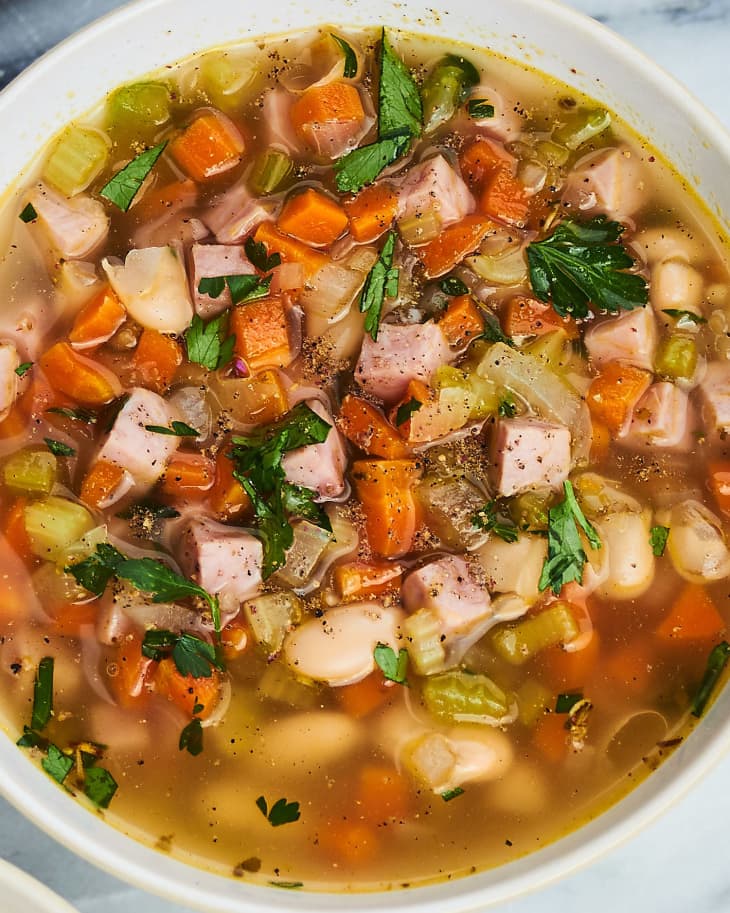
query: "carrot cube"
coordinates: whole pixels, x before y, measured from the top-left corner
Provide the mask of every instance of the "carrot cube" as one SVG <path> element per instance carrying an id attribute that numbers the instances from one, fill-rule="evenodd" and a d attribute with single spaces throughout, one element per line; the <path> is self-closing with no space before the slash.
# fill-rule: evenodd
<path id="1" fill-rule="evenodd" d="M 195 118 L 185 130 L 170 143 L 169 150 L 180 167 L 195 181 L 205 181 L 229 170 L 238 164 L 245 149 L 243 137 L 231 120 L 219 112 L 209 112 Z"/>
<path id="2" fill-rule="evenodd" d="M 236 336 L 235 353 L 243 358 L 251 369 L 255 371 L 268 367 L 283 367 L 291 363 L 295 356 L 292 349 L 289 333 L 289 321 L 285 305 L 281 297 L 273 296 L 233 308 L 230 319 L 230 332 Z"/>
<path id="3" fill-rule="evenodd" d="M 278 227 L 286 233 L 308 244 L 316 246 L 326 246 L 332 244 L 347 228 L 348 218 L 344 211 L 334 200 L 322 193 L 311 188 L 288 198 L 278 219 Z"/>

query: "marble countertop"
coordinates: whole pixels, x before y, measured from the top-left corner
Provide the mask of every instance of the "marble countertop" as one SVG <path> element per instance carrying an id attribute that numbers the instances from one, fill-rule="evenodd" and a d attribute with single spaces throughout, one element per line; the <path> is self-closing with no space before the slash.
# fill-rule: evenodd
<path id="1" fill-rule="evenodd" d="M 689 909 L 709 913 L 723 913 L 730 908 L 730 870 L 727 853 L 727 822 L 730 818 L 730 756 L 691 793 L 652 826 L 592 866 L 530 896 L 509 904 L 509 913 L 576 913 L 582 909 L 597 913 L 644 909 L 666 913 L 686 913 Z M 680 80 L 730 128 L 730 105 L 728 51 L 730 44 L 730 0 L 572 0 L 568 4 L 612 27 Z M 187 909 L 159 899 L 106 875 L 60 847 L 0 799 L 0 856 L 34 875 L 71 902 L 83 913 L 185 913 Z M 0 87 L 45 50 L 87 22 L 120 5 L 119 0 L 0 0 Z"/>

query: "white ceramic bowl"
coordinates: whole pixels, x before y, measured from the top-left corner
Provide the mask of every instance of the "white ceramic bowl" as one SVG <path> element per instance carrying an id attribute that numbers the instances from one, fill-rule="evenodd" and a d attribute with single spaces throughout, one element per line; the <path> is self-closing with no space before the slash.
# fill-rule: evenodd
<path id="1" fill-rule="evenodd" d="M 672 161 L 694 186 L 727 229 L 730 210 L 730 138 L 712 116 L 667 74 L 598 23 L 546 0 L 449 0 L 447 12 L 440 13 L 423 0 L 269 0 L 265 3 L 225 0 L 139 0 L 92 25 L 41 59 L 0 95 L 0 123 L 16 124 L 12 143 L 4 143 L 0 152 L 0 198 L 54 132 L 95 104 L 107 92 L 123 82 L 202 49 L 251 36 L 332 22 L 350 26 L 381 24 L 484 45 L 525 62 L 580 89 L 617 112 Z M 510 898 L 563 876 L 624 840 L 662 812 L 715 764 L 730 744 L 730 689 L 725 689 L 694 735 L 644 784 L 595 821 L 565 839 L 509 865 L 451 883 L 387 894 L 337 895 L 308 894 L 253 886 L 196 870 L 141 845 L 111 828 L 63 793 L 0 733 L 0 790 L 21 811 L 66 846 L 111 873 L 178 902 L 214 913 L 260 913 L 264 911 L 361 912 L 383 909 L 421 913 L 467 913 Z"/>
<path id="2" fill-rule="evenodd" d="M 38 881 L 23 871 L 0 859 L 0 895 L 3 913 L 78 913 L 69 904 Z"/>

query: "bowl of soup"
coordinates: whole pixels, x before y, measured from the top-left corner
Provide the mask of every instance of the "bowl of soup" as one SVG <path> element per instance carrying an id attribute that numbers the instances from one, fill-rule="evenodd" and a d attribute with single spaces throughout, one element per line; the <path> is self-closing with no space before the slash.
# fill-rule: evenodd
<path id="1" fill-rule="evenodd" d="M 0 95 L 2 116 L 23 128 L 0 156 L 3 314 L 0 323 L 0 650 L 3 794 L 76 853 L 148 889 L 205 910 L 469 909 L 506 899 L 582 865 L 654 817 L 716 761 L 728 745 L 726 665 L 730 409 L 727 136 L 684 90 L 599 25 L 550 3 L 510 0 L 474 13 L 466 2 L 441 13 L 412 3 L 242 7 L 240 3 L 135 3 L 95 24 L 48 55 Z"/>

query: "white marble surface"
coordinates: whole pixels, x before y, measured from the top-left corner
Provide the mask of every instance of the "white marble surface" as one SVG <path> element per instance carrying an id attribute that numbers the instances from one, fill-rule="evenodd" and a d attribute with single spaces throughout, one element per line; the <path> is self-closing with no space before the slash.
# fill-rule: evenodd
<path id="1" fill-rule="evenodd" d="M 575 913 L 586 910 L 596 913 L 645 910 L 666 913 L 726 913 L 730 908 L 730 867 L 728 863 L 728 822 L 730 818 L 730 758 L 726 759 L 702 784 L 651 827 L 592 866 L 533 895 L 509 904 L 509 913 Z M 568 4 L 599 19 L 631 41 L 684 83 L 726 126 L 730 127 L 730 63 L 730 0 L 573 0 Z M 186 913 L 185 908 L 160 900 L 102 873 L 61 848 L 0 799 L 0 856 L 30 872 L 77 906 L 81 913 Z M 115 0 L 0 0 L 0 85 L 49 46 L 85 22 L 120 4 Z"/>

